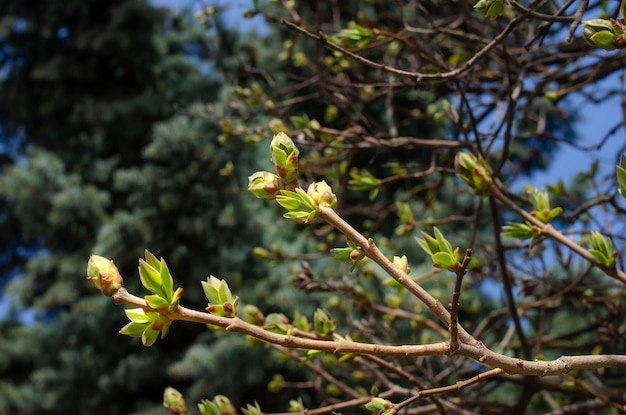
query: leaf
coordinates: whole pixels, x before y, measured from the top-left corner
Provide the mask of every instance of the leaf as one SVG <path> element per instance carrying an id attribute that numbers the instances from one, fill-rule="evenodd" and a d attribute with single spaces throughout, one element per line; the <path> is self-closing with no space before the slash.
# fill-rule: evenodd
<path id="1" fill-rule="evenodd" d="M 119 333 L 133 337 L 141 337 L 147 326 L 149 326 L 149 323 L 138 323 L 130 322 L 121 329 L 120 329 Z"/>
<path id="2" fill-rule="evenodd" d="M 144 297 L 144 298 L 150 307 L 154 309 L 169 309 L 170 305 L 170 301 L 158 295 L 154 294 L 155 295 L 148 295 Z"/>
<path id="3" fill-rule="evenodd" d="M 161 263 L 157 258 L 157 257 L 153 255 L 150 251 L 146 250 L 145 251 L 145 255 L 146 261 L 148 264 L 156 269 L 159 269 Z"/>
<path id="4" fill-rule="evenodd" d="M 437 240 L 424 232 L 420 232 L 424 239 L 422 240 L 416 237 L 415 239 L 422 248 L 427 254 L 431 255 L 438 252 L 439 246 Z"/>
<path id="5" fill-rule="evenodd" d="M 156 339 L 157 339 L 160 331 L 159 330 L 155 330 L 149 325 L 148 325 L 143 332 L 141 337 L 142 339 L 142 343 L 145 347 L 150 346 L 155 343 Z"/>
<path id="6" fill-rule="evenodd" d="M 155 294 L 165 297 L 162 289 L 161 282 L 161 278 L 160 274 L 157 270 L 141 258 L 139 261 L 139 273 L 141 281 L 145 288 Z"/>
<path id="7" fill-rule="evenodd" d="M 444 252 L 451 254 L 452 254 L 453 250 L 451 244 L 447 241 L 443 235 L 438 229 L 439 228 L 435 227 L 433 229 L 439 247 L 439 251 Z"/>
<path id="8" fill-rule="evenodd" d="M 232 301 L 232 294 L 225 280 L 221 280 L 218 285 L 218 294 L 219 302 L 222 304 L 226 302 L 227 301 Z"/>
<path id="9" fill-rule="evenodd" d="M 161 257 L 160 266 L 160 273 L 162 290 L 166 300 L 171 303 L 173 298 L 173 279 L 171 275 L 168 267 L 164 259 Z"/>
<path id="10" fill-rule="evenodd" d="M 202 281 L 201 283 L 206 297 L 209 303 L 214 304 L 219 304 L 219 295 L 217 289 L 214 285 L 214 280 L 217 278 L 210 276 L 207 281 Z"/>
<path id="11" fill-rule="evenodd" d="M 150 319 L 142 308 L 135 308 L 133 309 L 125 309 L 124 311 L 127 316 L 131 321 L 131 322 L 138 323 L 148 323 L 151 321 Z"/>
<path id="12" fill-rule="evenodd" d="M 456 264 L 456 262 L 454 258 L 451 254 L 443 252 L 439 252 L 433 255 L 432 254 L 432 259 L 435 264 L 440 266 L 445 269 L 449 269 L 451 267 Z"/>

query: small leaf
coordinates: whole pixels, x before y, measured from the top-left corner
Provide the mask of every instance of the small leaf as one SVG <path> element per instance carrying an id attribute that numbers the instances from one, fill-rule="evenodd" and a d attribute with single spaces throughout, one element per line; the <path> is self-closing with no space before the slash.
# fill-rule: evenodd
<path id="1" fill-rule="evenodd" d="M 169 309 L 170 305 L 169 301 L 163 298 L 158 295 L 154 294 L 155 295 L 148 295 L 144 297 L 144 298 L 150 307 L 154 309 L 160 310 L 164 310 Z"/>
<path id="2" fill-rule="evenodd" d="M 161 279 L 160 274 L 157 270 L 141 258 L 139 261 L 139 273 L 141 281 L 145 288 L 155 294 L 165 297 L 161 285 Z"/>
<path id="3" fill-rule="evenodd" d="M 209 276 L 206 281 L 201 282 L 205 295 L 209 303 L 214 304 L 218 304 L 220 303 L 218 291 L 216 285 L 219 284 L 219 280 L 213 276 Z"/>
<path id="4" fill-rule="evenodd" d="M 435 227 L 433 229 L 439 247 L 439 251 L 444 252 L 451 254 L 452 254 L 453 250 L 451 244 L 447 241 L 443 235 L 438 229 L 439 228 Z"/>
<path id="5" fill-rule="evenodd" d="M 150 251 L 146 250 L 145 251 L 145 255 L 146 261 L 148 264 L 156 269 L 159 269 L 161 263 L 157 258 L 157 257 L 153 255 Z"/>
<path id="6" fill-rule="evenodd" d="M 415 238 L 418 243 L 422 248 L 425 252 L 431 255 L 439 251 L 439 244 L 437 240 L 424 232 L 420 232 L 424 239 Z"/>
<path id="7" fill-rule="evenodd" d="M 156 340 L 157 339 L 160 332 L 159 330 L 155 330 L 149 325 L 148 325 L 143 332 L 141 338 L 142 336 L 142 344 L 147 347 L 147 346 L 151 346 Z"/>
<path id="8" fill-rule="evenodd" d="M 147 326 L 149 326 L 149 323 L 138 323 L 130 322 L 122 328 L 118 333 L 126 335 L 133 337 L 141 337 Z"/>
<path id="9" fill-rule="evenodd" d="M 165 261 L 161 257 L 160 266 L 160 274 L 162 286 L 162 290 L 166 297 L 164 298 L 169 302 L 171 302 L 173 298 L 173 279 L 171 275 L 168 267 Z"/>
<path id="10" fill-rule="evenodd" d="M 456 262 L 451 254 L 444 252 L 439 252 L 437 253 L 432 255 L 432 259 L 435 264 L 438 265 L 444 269 L 448 269 L 452 267 L 452 266 L 456 264 Z"/>
<path id="11" fill-rule="evenodd" d="M 124 311 L 127 316 L 131 321 L 131 322 L 138 323 L 148 323 L 151 321 L 150 319 L 142 308 L 136 308 L 134 309 L 125 309 Z"/>

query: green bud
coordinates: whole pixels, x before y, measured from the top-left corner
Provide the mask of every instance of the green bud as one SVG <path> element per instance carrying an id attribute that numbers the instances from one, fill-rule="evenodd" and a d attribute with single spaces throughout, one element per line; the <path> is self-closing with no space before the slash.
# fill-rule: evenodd
<path id="1" fill-rule="evenodd" d="M 365 408 L 370 411 L 379 413 L 384 410 L 388 410 L 393 408 L 394 406 L 391 402 L 385 399 L 377 397 L 373 397 L 369 403 L 365 405 Z"/>
<path id="2" fill-rule="evenodd" d="M 306 332 L 310 332 L 311 330 L 311 325 L 308 321 L 307 317 L 295 310 L 293 320 L 293 325 L 298 329 Z"/>
<path id="3" fill-rule="evenodd" d="M 284 388 L 285 380 L 283 376 L 279 374 L 275 374 L 272 379 L 268 384 L 267 387 L 269 391 L 273 393 L 277 393 L 281 391 Z"/>
<path id="4" fill-rule="evenodd" d="M 626 199 L 626 158 L 622 153 L 620 161 L 620 165 L 616 166 L 616 174 L 619 187 L 619 192 L 622 196 L 622 197 Z"/>
<path id="5" fill-rule="evenodd" d="M 302 413 L 305 411 L 305 408 L 301 398 L 296 399 L 298 400 L 290 400 L 289 403 L 289 412 L 293 412 Z"/>
<path id="6" fill-rule="evenodd" d="M 493 182 L 489 174 L 485 160 L 481 157 L 477 157 L 470 153 L 461 152 L 457 154 L 455 161 L 455 166 L 457 175 L 472 188 L 474 189 L 479 196 L 486 196 L 489 189 Z"/>
<path id="7" fill-rule="evenodd" d="M 610 269 L 615 267 L 615 260 L 617 253 L 614 249 L 612 242 L 610 238 L 606 238 L 598 232 L 592 232 L 590 236 L 591 248 L 589 251 L 599 263 L 606 267 Z"/>
<path id="8" fill-rule="evenodd" d="M 329 339 L 333 337 L 334 331 L 336 327 L 336 322 L 332 320 L 330 314 L 326 311 L 322 309 L 318 308 L 314 314 L 314 324 L 316 333 L 320 338 L 325 339 Z"/>
<path id="9" fill-rule="evenodd" d="M 307 190 L 307 193 L 309 196 L 317 206 L 321 206 L 333 209 L 337 206 L 337 196 L 333 193 L 331 187 L 324 181 L 320 182 L 315 182 L 310 185 Z"/>
<path id="10" fill-rule="evenodd" d="M 606 19 L 594 19 L 583 22 L 583 38 L 592 46 L 596 46 L 606 50 L 612 50 L 616 49 L 616 42 L 620 34 L 615 32 L 616 30 L 612 22 Z"/>
<path id="11" fill-rule="evenodd" d="M 531 212 L 531 214 L 544 223 L 550 223 L 551 221 L 562 213 L 562 208 L 558 207 L 551 210 L 549 196 L 547 192 L 542 192 L 531 186 L 526 187 L 526 193 L 529 194 L 530 199 L 535 211 Z"/>
<path id="12" fill-rule="evenodd" d="M 123 285 L 123 279 L 113 261 L 101 256 L 96 255 L 92 255 L 88 261 L 87 272 L 87 279 L 91 282 L 93 286 L 100 290 L 105 296 L 111 296 L 117 292 Z"/>
<path id="13" fill-rule="evenodd" d="M 201 415 L 236 415 L 236 411 L 234 407 L 228 398 L 222 395 L 216 395 L 212 401 L 207 400 L 203 400 L 197 405 Z"/>
<path id="14" fill-rule="evenodd" d="M 460 249 L 457 247 L 453 249 L 450 243 L 436 227 L 434 227 L 434 238 L 422 231 L 421 233 L 424 239 L 415 238 L 416 241 L 425 252 L 430 255 L 435 267 L 448 270 L 452 272 L 456 272 L 460 269 L 461 265 Z"/>
<path id="15" fill-rule="evenodd" d="M 238 312 L 237 307 L 239 302 L 239 298 L 233 296 L 225 280 L 221 280 L 213 276 L 209 276 L 206 281 L 201 282 L 205 295 L 207 298 L 209 303 L 205 310 L 211 314 L 226 317 L 235 317 Z"/>
<path id="16" fill-rule="evenodd" d="M 289 136 L 282 132 L 280 132 L 274 136 L 270 145 L 271 161 L 275 168 L 278 175 L 282 180 L 284 184 L 289 184 L 297 180 L 298 176 L 298 159 L 299 151 Z"/>
<path id="17" fill-rule="evenodd" d="M 292 326 L 288 318 L 284 314 L 280 313 L 272 313 L 267 316 L 265 320 L 264 329 L 275 333 L 282 334 L 286 334 L 292 330 Z"/>
<path id="18" fill-rule="evenodd" d="M 369 199 L 373 201 L 376 197 L 380 189 L 381 183 L 373 174 L 368 171 L 364 169 L 360 170 L 354 168 L 350 170 L 350 177 L 352 178 L 348 183 L 351 189 L 358 190 L 365 190 L 369 191 Z"/>
<path id="19" fill-rule="evenodd" d="M 273 200 L 282 188 L 281 179 L 275 174 L 264 171 L 259 171 L 248 177 L 249 183 L 248 190 L 258 198 L 261 198 L 269 200 Z"/>
<path id="20" fill-rule="evenodd" d="M 538 231 L 540 235 L 540 230 L 534 230 L 532 226 L 526 223 L 522 223 L 508 222 L 508 225 L 502 226 L 502 236 L 519 239 L 523 240 L 532 238 Z"/>
<path id="21" fill-rule="evenodd" d="M 259 309 L 259 308 L 253 305 L 248 304 L 244 306 L 243 311 L 244 315 L 244 319 L 247 323 L 252 324 L 258 326 L 264 326 L 265 320 L 263 313 Z"/>
<path id="22" fill-rule="evenodd" d="M 327 105 L 324 115 L 324 121 L 328 123 L 332 122 L 337 118 L 339 114 L 339 110 L 337 106 L 333 105 L 329 105 L 328 107 Z"/>
<path id="23" fill-rule="evenodd" d="M 165 338 L 167 336 L 171 322 L 167 317 L 157 312 L 149 311 L 147 312 L 140 308 L 124 310 L 127 316 L 132 321 L 120 330 L 120 333 L 126 335 L 134 337 L 141 337 L 143 346 L 150 346 L 155 342 L 160 332 L 161 334 L 161 338 Z"/>
<path id="24" fill-rule="evenodd" d="M 285 218 L 294 219 L 300 219 L 307 223 L 315 219 L 318 215 L 319 205 L 311 199 L 311 197 L 298 186 L 295 191 L 282 190 L 276 199 L 277 203 L 289 211 L 284 216 Z"/>
<path id="25" fill-rule="evenodd" d="M 396 294 L 392 293 L 387 293 L 384 300 L 386 306 L 393 309 L 399 309 L 402 303 L 402 297 Z"/>
<path id="26" fill-rule="evenodd" d="M 168 411 L 171 415 L 186 415 L 187 411 L 186 404 L 184 399 L 181 393 L 177 390 L 171 387 L 167 387 L 164 392 L 163 405 Z"/>
<path id="27" fill-rule="evenodd" d="M 220 415 L 237 415 L 237 411 L 232 403 L 229 398 L 223 395 L 217 395 L 214 397 L 214 401 L 217 405 L 220 410 Z"/>
<path id="28" fill-rule="evenodd" d="M 394 256 L 393 261 L 394 265 L 401 271 L 407 274 L 410 273 L 410 269 L 408 266 L 408 260 L 406 256 L 398 257 L 399 256 Z"/>
<path id="29" fill-rule="evenodd" d="M 253 256 L 257 259 L 266 259 L 270 258 L 271 254 L 268 250 L 262 247 L 258 246 L 254 247 L 252 252 Z"/>
<path id="30" fill-rule="evenodd" d="M 259 406 L 256 402 L 254 406 L 253 406 L 249 404 L 246 405 L 246 408 L 241 408 L 242 411 L 244 415 L 264 415 Z"/>

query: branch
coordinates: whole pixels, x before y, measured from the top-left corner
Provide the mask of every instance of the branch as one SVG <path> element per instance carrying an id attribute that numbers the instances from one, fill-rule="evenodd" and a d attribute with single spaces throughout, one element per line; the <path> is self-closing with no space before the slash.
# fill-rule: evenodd
<path id="1" fill-rule="evenodd" d="M 443 342 L 425 345 L 402 345 L 394 346 L 342 341 L 332 341 L 318 340 L 300 337 L 294 335 L 274 333 L 252 324 L 248 323 L 237 317 L 222 317 L 186 308 L 179 305 L 174 312 L 163 312 L 149 307 L 144 299 L 131 294 L 122 286 L 113 296 L 116 304 L 125 304 L 141 308 L 147 311 L 160 313 L 172 321 L 186 321 L 221 327 L 228 331 L 242 333 L 270 343 L 293 349 L 298 348 L 309 350 L 317 350 L 336 354 L 349 353 L 383 356 L 392 356 L 407 357 L 441 355 L 449 355 L 449 342 Z"/>
<path id="2" fill-rule="evenodd" d="M 395 266 L 376 246 L 372 239 L 367 239 L 346 222 L 332 209 L 320 206 L 320 217 L 336 228 L 348 238 L 362 249 L 366 256 L 375 262 L 390 276 L 426 305 L 447 327 L 451 327 L 451 318 L 450 314 L 441 303 L 441 302 L 433 297 L 418 284 Z M 459 338 L 464 342 L 478 345 L 478 341 L 471 336 L 464 328 L 458 325 Z"/>
<path id="3" fill-rule="evenodd" d="M 463 259 L 461 269 L 456 272 L 456 281 L 450 308 L 451 321 L 450 328 L 450 346 L 452 350 L 457 350 L 459 345 L 458 338 L 457 322 L 458 320 L 458 308 L 461 291 L 462 282 L 467 270 L 467 267 L 471 259 L 472 251 L 468 248 Z"/>
<path id="4" fill-rule="evenodd" d="M 539 228 L 542 234 L 551 238 L 570 249 L 601 270 L 607 275 L 625 284 L 626 284 L 626 273 L 619 269 L 608 269 L 597 262 L 593 256 L 588 250 L 571 240 L 567 238 L 560 232 L 556 230 L 549 224 L 545 224 L 518 206 L 503 193 L 496 184 L 491 186 L 490 191 L 495 198 L 521 217 L 528 222 Z"/>
<path id="5" fill-rule="evenodd" d="M 148 312 L 158 312 L 172 321 L 187 321 L 221 327 L 228 331 L 242 333 L 273 344 L 293 349 L 317 350 L 334 354 L 351 353 L 362 355 L 409 357 L 444 355 L 451 355 L 450 342 L 444 342 L 422 345 L 387 345 L 340 341 L 325 341 L 299 337 L 287 334 L 278 334 L 248 323 L 237 317 L 222 317 L 186 308 L 179 305 L 173 312 L 159 311 L 148 306 L 145 300 L 130 293 L 122 286 L 112 297 L 116 304 L 125 304 L 141 308 Z M 509 357 L 492 351 L 476 340 L 473 344 L 459 343 L 459 348 L 456 354 L 470 358 L 492 368 L 499 368 L 508 374 L 520 374 L 538 376 L 562 375 L 574 370 L 583 370 L 603 368 L 615 368 L 626 369 L 626 356 L 614 355 L 563 356 L 553 361 L 531 361 Z"/>
<path id="6" fill-rule="evenodd" d="M 424 73 L 412 71 L 408 71 L 396 68 L 370 60 L 341 46 L 328 41 L 327 37 L 321 33 L 317 34 L 311 32 L 297 24 L 281 18 L 280 22 L 289 28 L 320 42 L 325 46 L 329 48 L 340 52 L 360 63 L 368 67 L 414 79 L 419 84 L 429 81 L 440 83 L 459 76 L 463 74 L 472 68 L 476 62 L 480 59 L 510 34 L 517 25 L 526 19 L 526 16 L 519 16 L 510 21 L 508 25 L 484 47 L 476 53 L 464 64 L 456 69 L 447 72 L 433 73 Z M 265 16 L 271 19 L 271 17 Z"/>

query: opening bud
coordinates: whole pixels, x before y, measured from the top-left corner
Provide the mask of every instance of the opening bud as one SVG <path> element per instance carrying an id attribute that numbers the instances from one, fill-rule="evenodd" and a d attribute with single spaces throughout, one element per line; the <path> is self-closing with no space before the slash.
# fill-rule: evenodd
<path id="1" fill-rule="evenodd" d="M 273 200 L 282 188 L 280 178 L 275 174 L 264 171 L 259 171 L 248 177 L 249 181 L 248 190 L 257 197 L 269 200 Z"/>
<path id="2" fill-rule="evenodd" d="M 277 173 L 285 184 L 289 184 L 297 180 L 298 174 L 298 159 L 299 151 L 289 136 L 282 132 L 280 132 L 274 136 L 270 145 L 271 161 L 275 168 Z"/>
<path id="3" fill-rule="evenodd" d="M 93 286 L 100 290 L 103 294 L 109 297 L 116 293 L 123 284 L 123 279 L 113 261 L 101 256 L 96 255 L 92 255 L 88 261 L 87 272 L 87 279 L 91 282 Z"/>
<path id="4" fill-rule="evenodd" d="M 310 185 L 307 190 L 307 193 L 314 202 L 316 204 L 319 206 L 327 207 L 332 209 L 336 207 L 337 203 L 337 197 L 332 191 L 331 187 L 324 181 L 315 182 Z"/>

